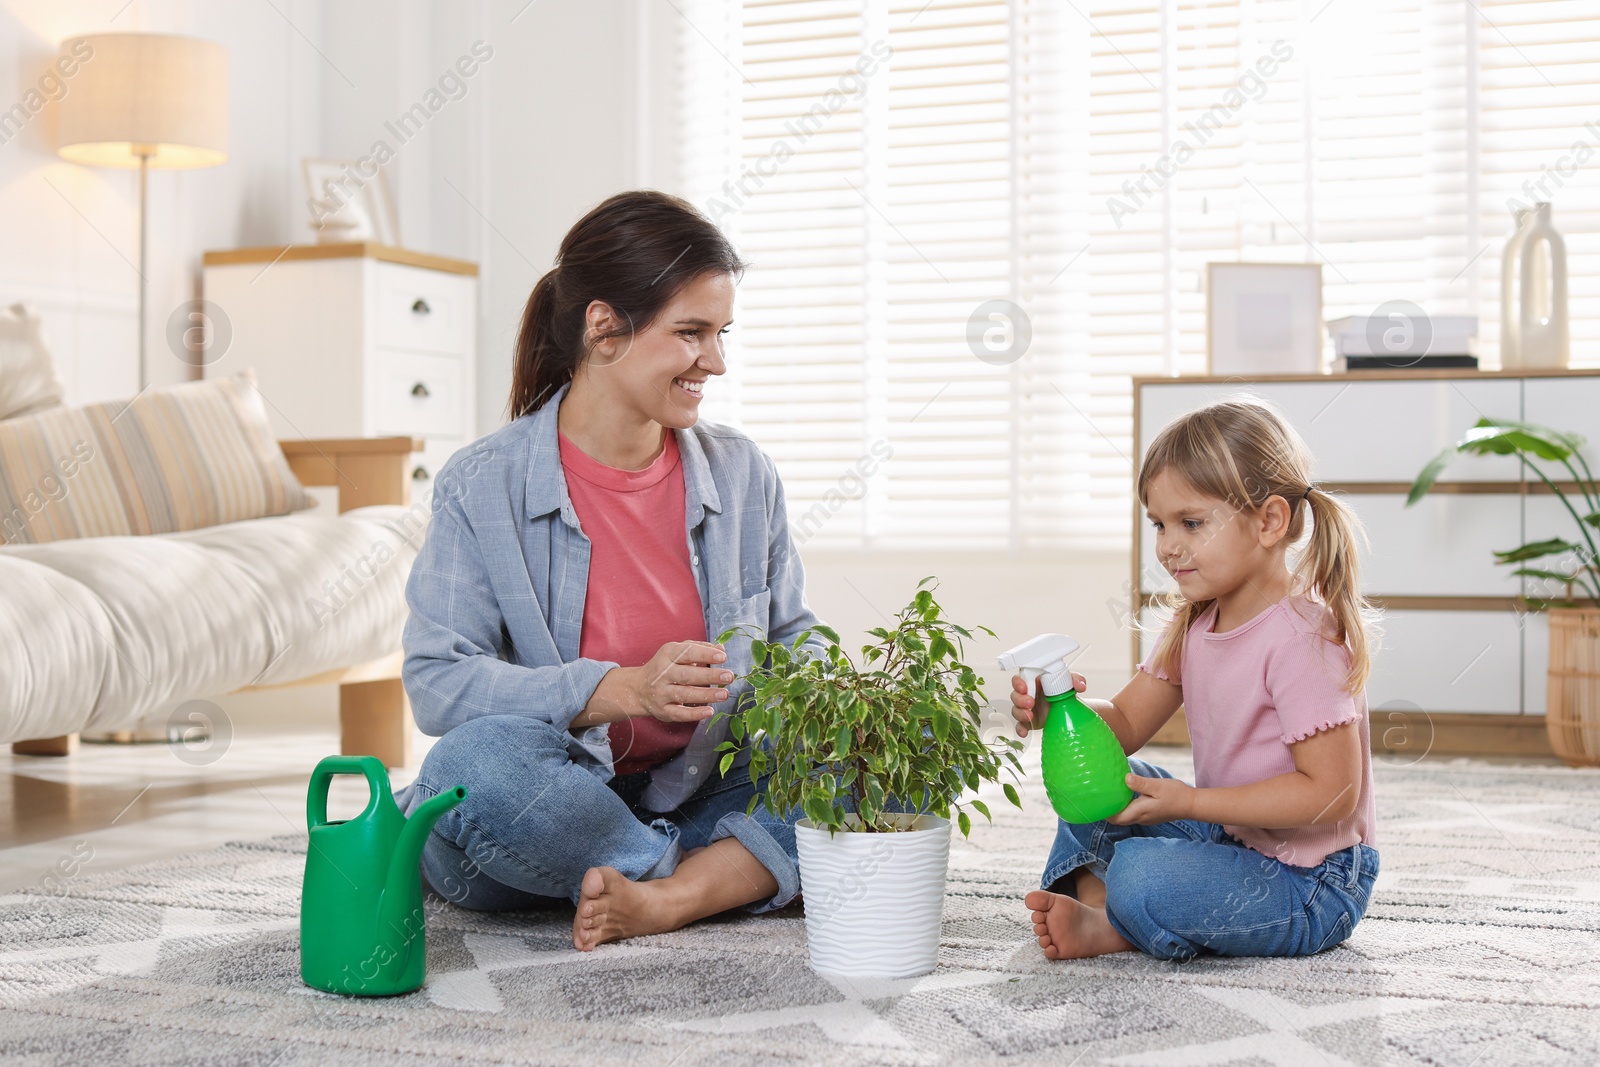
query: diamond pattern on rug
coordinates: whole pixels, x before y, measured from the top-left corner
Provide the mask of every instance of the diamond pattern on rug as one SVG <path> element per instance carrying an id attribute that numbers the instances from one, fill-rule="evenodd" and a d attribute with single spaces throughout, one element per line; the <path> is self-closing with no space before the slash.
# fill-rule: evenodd
<path id="1" fill-rule="evenodd" d="M 807 967 L 802 912 L 737 914 L 582 954 L 570 950 L 570 909 L 486 916 L 430 899 L 428 985 L 393 998 L 347 998 L 307 988 L 299 981 L 298 900 L 305 836 L 288 835 L 77 880 L 66 897 L 31 891 L 0 897 L 0 1060 L 13 1063 L 353 1064 L 498 1063 L 676 1065 L 880 1064 L 1367 1065 L 1595 1064 L 1600 1052 L 1600 772 L 1440 760 L 1404 767 L 1376 765 L 1382 870 L 1370 912 L 1347 943 L 1316 957 L 1292 960 L 1199 959 L 1178 965 L 1127 953 L 1087 961 L 1049 962 L 1037 951 L 1021 896 L 1036 885 L 1055 825 L 1035 776 L 1024 790 L 1025 811 L 993 803 L 999 822 L 954 842 L 938 970 L 920 979 L 865 981 L 822 978 Z M 1186 752 L 1165 749 L 1155 758 L 1181 777 L 1191 774 Z"/>

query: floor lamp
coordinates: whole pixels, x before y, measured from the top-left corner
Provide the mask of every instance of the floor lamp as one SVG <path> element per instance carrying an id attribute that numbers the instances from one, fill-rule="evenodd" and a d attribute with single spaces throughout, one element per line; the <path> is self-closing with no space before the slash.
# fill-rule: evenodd
<path id="1" fill-rule="evenodd" d="M 139 390 L 149 385 L 146 343 L 148 285 L 146 247 L 148 170 L 211 167 L 227 160 L 228 94 L 228 56 L 223 45 L 190 37 L 137 33 L 87 35 L 62 42 L 61 61 L 78 67 L 59 105 L 59 156 L 73 163 L 139 170 Z"/>

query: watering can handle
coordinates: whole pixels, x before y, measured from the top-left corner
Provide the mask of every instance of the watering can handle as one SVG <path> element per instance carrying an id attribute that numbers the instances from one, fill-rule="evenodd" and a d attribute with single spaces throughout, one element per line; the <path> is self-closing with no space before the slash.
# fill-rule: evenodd
<path id="1" fill-rule="evenodd" d="M 327 824 L 327 797 L 332 776 L 336 774 L 357 774 L 366 776 L 371 794 L 366 810 L 370 812 L 382 797 L 391 795 L 387 772 L 382 762 L 374 756 L 329 756 L 320 761 L 311 776 L 307 797 L 307 814 L 308 830 Z"/>

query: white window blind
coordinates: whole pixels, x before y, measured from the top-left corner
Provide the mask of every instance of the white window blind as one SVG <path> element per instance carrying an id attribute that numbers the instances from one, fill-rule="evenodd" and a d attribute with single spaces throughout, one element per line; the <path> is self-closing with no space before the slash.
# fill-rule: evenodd
<path id="1" fill-rule="evenodd" d="M 1199 372 L 1205 365 L 1205 263 L 1216 260 L 1322 262 L 1326 317 L 1370 312 L 1388 300 L 1407 299 L 1435 314 L 1479 314 L 1485 360 L 1497 358 L 1499 249 L 1510 224 L 1507 199 L 1551 199 L 1569 250 L 1575 364 L 1600 355 L 1600 166 L 1600 27 L 1576 2 L 1416 0 L 1123 0 L 1116 2 L 774 0 L 683 5 L 685 191 L 731 234 L 749 260 L 726 378 L 708 392 L 705 414 L 747 428 L 780 464 L 802 542 L 867 549 L 1124 547 L 1128 534 L 1132 375 Z M 1023 357 L 1005 361 L 1006 331 L 1026 326 L 1033 338 Z M 991 301 L 1013 301 L 1023 316 L 984 316 Z"/>

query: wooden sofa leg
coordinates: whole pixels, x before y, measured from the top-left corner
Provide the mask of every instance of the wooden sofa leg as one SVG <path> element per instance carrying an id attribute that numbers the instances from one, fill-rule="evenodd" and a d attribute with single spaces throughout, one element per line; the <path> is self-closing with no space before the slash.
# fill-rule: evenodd
<path id="1" fill-rule="evenodd" d="M 12 742 L 11 748 L 14 755 L 54 756 L 69 756 L 76 752 L 79 739 L 77 732 L 56 737 Z"/>
<path id="2" fill-rule="evenodd" d="M 341 753 L 347 755 L 374 755 L 390 769 L 410 764 L 412 721 L 408 700 L 401 679 L 384 679 L 375 681 L 342 684 L 340 689 Z"/>

